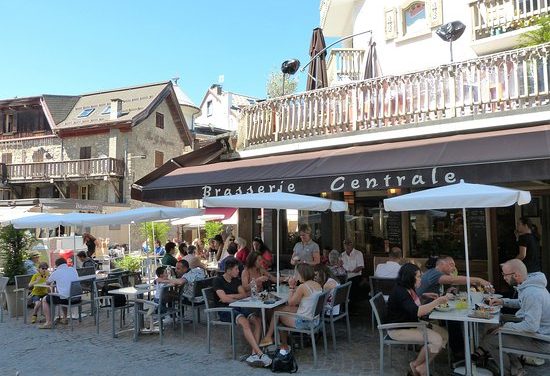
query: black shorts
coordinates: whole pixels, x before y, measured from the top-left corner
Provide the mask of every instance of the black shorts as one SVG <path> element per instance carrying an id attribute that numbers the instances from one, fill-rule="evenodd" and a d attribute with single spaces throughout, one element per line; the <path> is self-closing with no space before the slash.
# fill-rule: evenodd
<path id="1" fill-rule="evenodd" d="M 236 308 L 232 308 L 234 315 L 235 323 L 239 317 L 243 316 L 248 319 L 252 316 L 255 315 L 255 311 L 251 309 L 238 307 L 234 307 Z M 229 312 L 218 312 L 219 317 L 220 321 L 227 322 L 231 322 L 231 313 Z"/>
<path id="2" fill-rule="evenodd" d="M 68 299 L 63 299 L 58 296 L 54 295 L 48 295 L 48 301 L 50 304 L 59 305 L 68 305 L 69 303 Z M 74 298 L 71 300 L 71 304 L 76 304 L 80 302 L 81 300 L 81 298 L 79 296 L 78 298 Z"/>

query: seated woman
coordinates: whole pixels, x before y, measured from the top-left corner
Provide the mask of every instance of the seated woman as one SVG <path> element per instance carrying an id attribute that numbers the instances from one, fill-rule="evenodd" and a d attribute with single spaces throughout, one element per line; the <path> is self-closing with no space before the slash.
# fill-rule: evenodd
<path id="1" fill-rule="evenodd" d="M 270 269 L 273 262 L 273 256 L 271 252 L 268 247 L 264 244 L 263 240 L 259 237 L 255 237 L 252 244 L 253 246 L 253 250 L 261 255 L 261 261 L 260 261 L 262 266 L 265 270 L 269 270 Z"/>
<path id="2" fill-rule="evenodd" d="M 34 305 L 31 322 L 32 324 L 36 323 L 37 319 L 37 315 L 42 303 L 41 299 L 49 293 L 49 289 L 47 287 L 43 287 L 35 286 L 37 284 L 45 284 L 50 273 L 48 271 L 48 264 L 42 261 L 39 265 L 38 272 L 32 276 L 31 280 L 29 284 L 29 288 L 32 288 L 31 299 Z"/>
<path id="3" fill-rule="evenodd" d="M 330 315 L 331 311 L 333 315 L 338 315 L 340 311 L 339 305 L 333 307 L 334 296 L 336 287 L 337 287 L 341 284 L 334 279 L 330 270 L 326 265 L 322 264 L 318 264 L 314 266 L 315 276 L 314 280 L 318 283 L 323 287 L 323 291 L 328 292 L 327 303 L 325 309 L 325 314 Z"/>
<path id="4" fill-rule="evenodd" d="M 299 315 L 313 318 L 318 296 L 323 290 L 319 283 L 314 281 L 315 273 L 313 267 L 308 264 L 297 264 L 295 271 L 295 277 L 289 279 L 289 292 L 288 305 L 276 309 L 295 313 Z M 277 318 L 284 325 L 288 327 L 301 328 L 306 328 L 309 324 L 309 320 L 302 317 L 281 316 Z M 268 332 L 260 343 L 261 347 L 273 344 L 273 337 L 275 325 L 275 319 L 272 318 Z M 280 348 L 288 351 L 289 347 L 287 343 L 288 333 L 284 331 L 280 332 L 281 343 Z M 298 281 L 301 283 L 299 287 L 295 288 Z"/>
<path id="5" fill-rule="evenodd" d="M 247 257 L 245 267 L 242 273 L 241 278 L 242 285 L 246 292 L 250 292 L 250 284 L 254 278 L 256 282 L 258 292 L 263 290 L 262 285 L 268 281 L 276 283 L 276 278 L 269 273 L 262 267 L 261 262 L 261 257 L 259 253 L 255 252 L 251 252 Z"/>
<path id="6" fill-rule="evenodd" d="M 340 283 L 345 283 L 347 278 L 347 273 L 343 266 L 342 260 L 340 258 L 340 254 L 337 250 L 333 249 L 328 255 L 329 261 L 329 268 L 334 278 L 340 281 Z"/>
<path id="7" fill-rule="evenodd" d="M 448 295 L 442 296 L 427 304 L 421 305 L 420 299 L 414 290 L 419 287 L 421 282 L 421 273 L 419 267 L 413 264 L 407 263 L 400 268 L 397 279 L 397 284 L 388 299 L 388 323 L 417 322 L 421 318 L 429 314 L 435 307 L 448 301 Z M 437 355 L 446 344 L 448 340 L 448 334 L 445 329 L 437 325 L 432 324 L 431 329 L 427 329 L 428 345 L 431 361 Z M 388 331 L 389 336 L 393 339 L 405 341 L 414 340 L 423 341 L 423 331 L 417 328 L 411 328 L 409 329 L 397 329 Z M 422 347 L 416 359 L 410 363 L 411 374 L 415 376 L 426 375 L 426 348 Z"/>

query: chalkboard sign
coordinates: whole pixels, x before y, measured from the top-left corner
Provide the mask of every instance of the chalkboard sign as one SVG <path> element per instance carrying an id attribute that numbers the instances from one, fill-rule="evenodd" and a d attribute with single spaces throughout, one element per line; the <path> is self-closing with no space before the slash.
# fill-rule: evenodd
<path id="1" fill-rule="evenodd" d="M 397 246 L 402 247 L 402 234 L 401 217 L 401 213 L 397 212 L 389 212 L 386 224 L 387 228 L 387 238 L 392 246 Z"/>
<path id="2" fill-rule="evenodd" d="M 485 260 L 487 259 L 487 246 L 486 223 L 485 209 L 468 209 L 467 212 L 468 236 L 470 253 L 470 259 Z"/>

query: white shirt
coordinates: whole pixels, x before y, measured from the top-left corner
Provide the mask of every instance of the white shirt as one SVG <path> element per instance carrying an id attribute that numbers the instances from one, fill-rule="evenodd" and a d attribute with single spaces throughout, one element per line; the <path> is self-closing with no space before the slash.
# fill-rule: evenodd
<path id="1" fill-rule="evenodd" d="M 386 263 L 382 263 L 377 265 L 374 275 L 375 277 L 388 278 L 397 278 L 398 273 L 401 267 L 402 266 L 398 263 L 394 261 L 387 261 Z"/>
<path id="2" fill-rule="evenodd" d="M 48 277 L 47 282 L 50 283 L 55 282 L 58 293 L 64 298 L 68 298 L 70 296 L 70 292 L 71 282 L 79 280 L 78 274 L 75 268 L 70 267 L 66 264 L 61 264 L 63 265 L 58 266 L 54 272 Z"/>
<path id="3" fill-rule="evenodd" d="M 348 257 L 347 251 L 342 252 L 341 257 L 343 263 L 343 267 L 347 272 L 347 278 L 349 279 L 362 274 L 361 271 L 356 273 L 352 272 L 355 268 L 360 267 L 364 267 L 364 261 L 363 254 L 359 251 L 354 248 L 350 253 Z"/>

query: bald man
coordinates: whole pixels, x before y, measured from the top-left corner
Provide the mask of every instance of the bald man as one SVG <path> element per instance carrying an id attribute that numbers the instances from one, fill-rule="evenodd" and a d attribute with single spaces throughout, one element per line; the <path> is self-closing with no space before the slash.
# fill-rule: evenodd
<path id="1" fill-rule="evenodd" d="M 519 308 L 515 315 L 521 322 L 506 322 L 502 327 L 522 332 L 550 335 L 550 295 L 546 288 L 547 282 L 545 275 L 540 272 L 528 273 L 525 265 L 520 259 L 511 259 L 501 265 L 503 279 L 510 285 L 518 290 L 518 299 L 491 299 L 490 305 L 501 305 L 505 307 Z M 508 347 L 516 348 L 528 351 L 550 353 L 550 344 L 535 339 L 508 335 L 503 335 L 503 343 Z M 504 365 L 505 375 L 524 375 L 525 371 L 518 357 L 513 354 L 504 354 Z M 498 335 L 488 335 L 484 340 L 484 347 L 489 350 L 493 358 L 498 362 L 499 356 Z M 498 334 L 497 329 L 490 334 Z"/>

